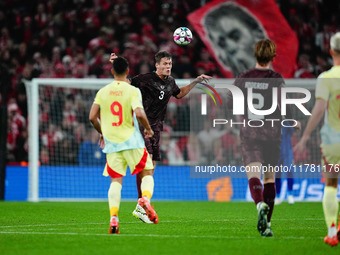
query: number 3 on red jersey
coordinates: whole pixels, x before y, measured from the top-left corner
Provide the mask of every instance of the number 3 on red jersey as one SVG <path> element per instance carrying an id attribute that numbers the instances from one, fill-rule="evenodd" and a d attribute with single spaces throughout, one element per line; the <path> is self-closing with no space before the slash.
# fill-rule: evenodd
<path id="1" fill-rule="evenodd" d="M 160 91 L 160 95 L 159 98 L 161 101 L 164 97 L 164 93 L 165 95 L 164 91 Z"/>

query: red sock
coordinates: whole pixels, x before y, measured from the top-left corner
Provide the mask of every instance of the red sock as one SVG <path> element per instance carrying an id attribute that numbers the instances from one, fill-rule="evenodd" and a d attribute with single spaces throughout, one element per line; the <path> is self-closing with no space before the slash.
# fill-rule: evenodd
<path id="1" fill-rule="evenodd" d="M 264 183 L 263 198 L 265 203 L 267 203 L 270 208 L 269 212 L 267 216 L 268 223 L 269 222 L 271 221 L 271 217 L 273 212 L 275 199 L 276 192 L 275 191 L 275 183 L 266 183 L 265 185 Z"/>
<path id="2" fill-rule="evenodd" d="M 257 204 L 262 201 L 263 201 L 263 193 L 262 184 L 259 178 L 254 178 L 256 177 L 249 179 L 249 187 L 251 195 L 255 203 L 256 204 Z"/>
<path id="3" fill-rule="evenodd" d="M 136 182 L 138 194 L 138 199 L 142 197 L 141 186 L 141 179 L 138 173 L 136 176 Z"/>

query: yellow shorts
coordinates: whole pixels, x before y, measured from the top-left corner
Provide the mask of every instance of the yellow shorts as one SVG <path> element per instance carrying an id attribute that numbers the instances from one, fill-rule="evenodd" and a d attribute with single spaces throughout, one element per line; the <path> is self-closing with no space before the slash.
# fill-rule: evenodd
<path id="1" fill-rule="evenodd" d="M 328 144 L 330 145 L 321 144 L 321 148 L 322 156 L 323 159 L 322 162 L 324 166 L 323 169 L 327 171 L 324 172 L 334 173 L 338 173 L 339 175 L 340 165 L 340 152 L 339 154 L 340 148 L 340 144 L 338 143 L 336 144 Z"/>
<path id="2" fill-rule="evenodd" d="M 122 177 L 126 175 L 127 166 L 129 166 L 132 175 L 136 174 L 144 170 L 150 170 L 154 168 L 151 157 L 145 148 L 140 148 L 138 149 L 133 149 L 110 153 L 106 155 L 107 162 L 103 174 L 105 176 L 109 176 L 113 178 L 117 178 Z"/>

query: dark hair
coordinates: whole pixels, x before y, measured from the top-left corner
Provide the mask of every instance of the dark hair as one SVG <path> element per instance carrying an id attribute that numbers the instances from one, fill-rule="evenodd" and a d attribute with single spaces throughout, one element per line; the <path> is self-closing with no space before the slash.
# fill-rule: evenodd
<path id="1" fill-rule="evenodd" d="M 156 63 L 160 63 L 161 59 L 164 58 L 172 58 L 172 56 L 169 52 L 165 51 L 160 51 L 156 53 L 155 57 L 155 61 Z"/>
<path id="2" fill-rule="evenodd" d="M 255 44 L 255 57 L 257 62 L 261 65 L 265 65 L 272 61 L 276 55 L 276 46 L 274 42 L 268 39 L 265 39 L 261 40 Z"/>
<path id="3" fill-rule="evenodd" d="M 121 75 L 125 73 L 129 67 L 129 64 L 127 60 L 123 57 L 116 57 L 118 58 L 114 59 L 112 66 L 114 73 L 118 75 Z"/>

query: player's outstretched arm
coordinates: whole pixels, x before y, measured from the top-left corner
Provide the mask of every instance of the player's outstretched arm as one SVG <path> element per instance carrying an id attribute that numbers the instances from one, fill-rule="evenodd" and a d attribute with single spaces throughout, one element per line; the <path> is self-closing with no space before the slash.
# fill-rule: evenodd
<path id="1" fill-rule="evenodd" d="M 199 76 L 193 81 L 193 82 L 185 86 L 180 88 L 180 93 L 175 97 L 178 99 L 182 98 L 187 95 L 196 84 L 202 82 L 207 82 L 213 77 L 203 74 Z"/>
<path id="2" fill-rule="evenodd" d="M 97 131 L 98 133 L 102 134 L 101 127 L 101 125 L 99 121 L 100 106 L 97 104 L 93 103 L 93 104 L 90 111 L 89 115 L 89 119 L 93 126 Z"/>
<path id="3" fill-rule="evenodd" d="M 136 116 L 138 120 L 142 125 L 145 129 L 144 132 L 145 138 L 149 138 L 153 136 L 154 134 L 154 133 L 151 128 L 146 115 L 145 112 L 142 108 L 136 108 L 135 111 Z"/>
<path id="4" fill-rule="evenodd" d="M 294 147 L 294 152 L 298 152 L 301 153 L 305 150 L 306 144 L 310 137 L 310 135 L 314 129 L 319 123 L 323 117 L 326 106 L 326 101 L 323 99 L 318 98 L 316 101 L 312 111 L 312 114 L 308 121 L 307 125 L 303 134 L 303 135 L 300 140 Z"/>

